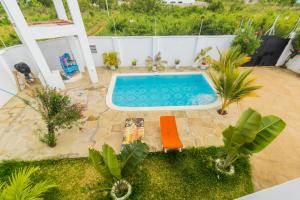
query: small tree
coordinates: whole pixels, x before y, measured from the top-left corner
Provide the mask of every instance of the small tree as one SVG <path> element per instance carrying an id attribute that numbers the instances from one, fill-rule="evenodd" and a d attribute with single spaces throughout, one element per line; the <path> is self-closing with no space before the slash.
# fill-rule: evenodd
<path id="1" fill-rule="evenodd" d="M 73 123 L 77 122 L 79 120 L 83 117 L 82 113 L 83 109 L 83 106 L 79 104 L 71 104 L 71 100 L 69 96 L 60 93 L 54 89 L 48 88 L 42 89 L 37 90 L 36 99 L 38 107 L 36 110 L 40 113 L 47 126 L 47 133 L 42 136 L 41 140 L 47 144 L 51 147 L 56 146 L 56 131 L 63 128 L 71 128 Z"/>
<path id="2" fill-rule="evenodd" d="M 18 199 L 26 200 L 43 199 L 42 197 L 43 193 L 47 192 L 50 189 L 57 187 L 56 185 L 52 184 L 47 181 L 37 182 L 39 183 L 34 183 L 30 179 L 30 178 L 35 172 L 39 170 L 39 168 L 24 168 L 18 170 L 13 173 L 9 179 L 8 183 L 0 183 L 0 199 L 3 200 L 20 200 Z"/>

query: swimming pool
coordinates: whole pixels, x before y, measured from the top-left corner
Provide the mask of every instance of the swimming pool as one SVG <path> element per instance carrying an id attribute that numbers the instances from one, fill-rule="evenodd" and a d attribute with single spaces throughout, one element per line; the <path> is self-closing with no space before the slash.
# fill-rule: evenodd
<path id="1" fill-rule="evenodd" d="M 218 98 L 208 78 L 202 73 L 197 73 L 168 73 L 130 74 L 119 74 L 113 75 L 106 99 L 108 105 L 111 109 L 133 111 L 138 110 L 170 110 L 202 108 L 202 109 L 216 107 L 219 103 Z"/>

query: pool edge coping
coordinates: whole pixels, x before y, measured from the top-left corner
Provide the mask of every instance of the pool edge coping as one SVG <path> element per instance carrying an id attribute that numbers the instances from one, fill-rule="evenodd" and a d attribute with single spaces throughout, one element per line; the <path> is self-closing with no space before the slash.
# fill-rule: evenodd
<path id="1" fill-rule="evenodd" d="M 112 100 L 113 90 L 115 86 L 116 80 L 117 77 L 122 76 L 142 76 L 163 75 L 179 75 L 198 74 L 202 74 L 208 83 L 215 92 L 216 92 L 214 85 L 210 79 L 205 72 L 152 72 L 148 73 L 116 73 L 112 74 L 112 77 L 106 95 L 106 103 L 109 108 L 113 110 L 122 111 L 157 111 L 178 110 L 193 110 L 197 109 L 200 110 L 204 110 L 214 108 L 221 105 L 220 99 L 218 96 L 216 101 L 212 103 L 206 105 L 188 106 L 171 106 L 149 107 L 127 107 L 115 105 Z"/>

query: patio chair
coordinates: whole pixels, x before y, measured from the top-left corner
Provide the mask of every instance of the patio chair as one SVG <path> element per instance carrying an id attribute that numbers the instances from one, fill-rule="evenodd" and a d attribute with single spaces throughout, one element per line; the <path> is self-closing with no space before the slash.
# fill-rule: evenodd
<path id="1" fill-rule="evenodd" d="M 142 118 L 127 118 L 125 121 L 125 131 L 123 137 L 122 146 L 124 146 L 126 144 L 130 144 L 138 140 L 142 142 L 144 142 L 144 119 Z"/>
<path id="2" fill-rule="evenodd" d="M 177 128 L 175 116 L 161 116 L 160 119 L 161 136 L 162 142 L 162 146 L 165 153 L 167 153 L 168 150 L 173 149 L 178 149 L 180 153 L 182 151 L 183 145 L 179 137 Z"/>
<path id="3" fill-rule="evenodd" d="M 64 72 L 69 76 L 71 76 L 77 72 L 79 72 L 79 69 L 77 64 L 75 60 L 71 58 L 70 54 L 68 53 L 63 54 L 65 55 L 60 56 L 60 62 Z"/>

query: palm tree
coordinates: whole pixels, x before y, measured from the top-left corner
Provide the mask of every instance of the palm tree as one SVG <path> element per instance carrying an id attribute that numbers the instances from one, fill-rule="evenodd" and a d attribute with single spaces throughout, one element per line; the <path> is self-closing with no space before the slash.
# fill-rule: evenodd
<path id="1" fill-rule="evenodd" d="M 33 175 L 39 168 L 36 167 L 32 168 L 25 168 L 14 171 L 9 179 L 8 183 L 0 183 L 0 199 L 3 200 L 39 200 L 43 199 L 41 195 L 49 190 L 49 189 L 57 187 L 57 186 L 46 181 L 39 182 L 35 184 L 30 179 L 31 175 Z"/>
<path id="2" fill-rule="evenodd" d="M 249 57 L 245 54 L 241 53 L 239 49 L 236 47 L 232 47 L 234 48 L 231 48 L 227 51 L 223 53 L 218 50 L 219 55 L 219 59 L 217 60 L 210 60 L 212 67 L 217 71 L 224 72 L 224 71 L 227 67 L 232 65 L 235 67 L 239 67 L 246 63 L 250 61 L 251 58 Z"/>
<path id="3" fill-rule="evenodd" d="M 232 63 L 228 62 L 228 65 L 222 69 L 222 72 L 214 72 L 210 71 L 209 74 L 213 82 L 218 95 L 220 96 L 222 104 L 221 108 L 218 112 L 222 115 L 226 114 L 226 109 L 230 104 L 238 102 L 247 97 L 251 96 L 255 96 L 254 91 L 262 87 L 260 86 L 252 85 L 255 80 L 254 78 L 249 78 L 249 76 L 252 72 L 252 69 L 241 71 Z"/>

